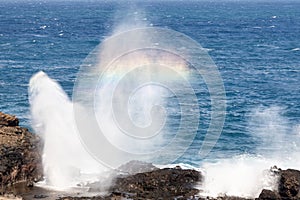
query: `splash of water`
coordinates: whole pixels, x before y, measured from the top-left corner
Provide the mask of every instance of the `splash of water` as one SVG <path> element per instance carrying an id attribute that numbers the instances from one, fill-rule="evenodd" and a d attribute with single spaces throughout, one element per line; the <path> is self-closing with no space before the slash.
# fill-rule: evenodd
<path id="1" fill-rule="evenodd" d="M 172 163 L 182 155 L 192 142 L 197 132 L 199 121 L 199 108 L 197 98 L 191 82 L 196 83 L 201 77 L 199 73 L 209 80 L 215 80 L 216 73 L 205 50 L 180 33 L 160 28 L 139 28 L 114 35 L 101 43 L 86 59 L 79 71 L 73 93 L 73 101 L 85 107 L 87 114 L 83 117 L 75 111 L 77 126 L 79 130 L 86 131 L 86 124 L 89 123 L 89 136 L 83 135 L 82 140 L 89 148 L 91 153 L 110 167 L 115 168 L 131 160 L 140 160 L 162 164 Z M 211 84 L 212 90 L 215 95 L 215 103 L 223 93 L 216 88 L 222 84 Z M 168 120 L 169 114 L 173 115 L 173 119 L 178 123 L 173 123 L 173 132 L 168 130 Z M 175 102 L 171 109 L 166 106 L 165 99 Z M 195 63 L 204 69 L 193 68 L 191 63 Z M 221 122 L 210 127 L 217 129 L 216 125 L 222 125 L 222 119 Z M 194 56 L 198 50 L 201 56 L 193 58 Z M 192 71 L 195 75 L 193 81 L 190 80 Z M 212 136 L 206 140 L 214 140 L 218 137 Z M 193 61 L 187 63 L 186 56 Z M 205 151 L 212 145 L 206 145 Z M 99 148 L 98 140 L 102 142 Z M 216 108 L 214 114 L 218 116 Z M 105 150 L 108 154 L 102 154 Z M 219 111 L 224 107 L 220 106 Z M 171 136 L 166 139 L 166 135 Z"/>
<path id="2" fill-rule="evenodd" d="M 29 95 L 31 110 L 32 126 L 35 132 L 41 135 L 44 141 L 43 160 L 44 173 L 46 180 L 46 184 L 52 186 L 56 189 L 61 190 L 65 190 L 71 187 L 90 182 L 98 181 L 97 176 L 103 178 L 103 174 L 109 170 L 92 157 L 81 142 L 75 120 L 73 110 L 75 106 L 80 108 L 82 116 L 85 116 L 87 109 L 78 104 L 74 104 L 56 81 L 50 78 L 43 72 L 39 72 L 30 79 Z M 120 68 L 109 71 L 106 75 L 108 78 L 96 92 L 97 103 L 95 110 L 97 118 L 102 119 L 100 123 L 105 130 L 106 137 L 110 139 L 112 143 L 128 149 L 136 149 L 143 151 L 148 149 L 155 144 L 161 141 L 161 136 L 157 137 L 154 142 L 148 141 L 142 141 L 143 144 L 135 145 L 131 138 L 126 137 L 121 134 L 117 127 L 113 126 L 114 120 L 110 110 L 106 110 L 110 102 L 107 96 L 111 90 L 110 85 L 116 80 L 109 77 L 114 76 L 119 76 Z M 131 120 L 139 126 L 147 126 L 151 121 L 151 117 L 149 114 L 154 104 L 163 104 L 162 100 L 160 96 L 166 92 L 162 89 L 151 85 L 140 90 L 136 90 L 130 99 L 129 104 L 129 113 Z M 146 25 L 142 19 L 141 12 L 135 11 L 133 20 L 131 16 L 123 18 L 123 21 L 116 26 L 113 31 L 113 35 L 133 28 L 145 27 Z M 115 44 L 110 46 L 105 46 L 103 50 L 93 57 L 103 56 L 107 52 L 115 52 L 120 44 Z M 94 125 L 90 126 L 86 123 L 85 128 L 86 132 L 92 131 Z M 141 36 L 135 36 L 134 41 L 138 42 L 145 39 Z M 122 41 L 124 45 L 128 45 L 127 41 Z M 136 58 L 132 58 L 130 62 L 135 62 Z M 110 155 L 117 159 L 119 155 Z M 133 63 L 124 63 L 129 66 Z M 108 176 L 107 181 L 113 178 Z M 120 98 L 123 94 L 119 94 Z M 100 145 L 102 141 L 98 141 Z M 106 58 L 101 61 L 104 62 Z"/>
<path id="3" fill-rule="evenodd" d="M 256 157 L 245 155 L 228 159 L 220 160 L 215 163 L 205 163 L 203 166 L 205 180 L 201 188 L 204 190 L 203 195 L 211 196 L 214 197 L 227 195 L 228 196 L 236 196 L 248 198 L 255 198 L 259 195 L 263 188 L 272 190 L 276 188 L 277 181 L 277 177 L 270 171 L 270 167 L 274 165 L 274 161 L 265 159 L 260 157 Z"/>
<path id="4" fill-rule="evenodd" d="M 89 181 L 93 181 L 95 175 L 104 172 L 105 168 L 92 158 L 86 151 L 82 145 L 77 134 L 73 116 L 73 106 L 67 95 L 57 82 L 48 77 L 44 72 L 39 72 L 32 77 L 30 81 L 29 93 L 32 119 L 32 126 L 37 134 L 41 134 L 44 141 L 43 158 L 44 173 L 45 175 L 47 184 L 53 186 L 57 189 L 64 189 Z M 93 176 L 84 176 L 84 174 L 93 174 Z"/>
<path id="5" fill-rule="evenodd" d="M 97 162 L 86 150 L 80 140 L 76 123 L 73 111 L 74 106 L 81 107 L 78 103 L 72 103 L 66 94 L 58 83 L 50 78 L 43 72 L 40 72 L 31 77 L 29 91 L 32 119 L 32 125 L 36 133 L 41 134 L 44 140 L 44 153 L 43 157 L 44 171 L 47 184 L 53 186 L 57 189 L 63 190 L 76 185 L 96 181 L 95 177 L 101 176 L 107 169 Z M 92 124 L 84 124 L 84 133 L 95 131 L 94 126 L 99 125 L 104 131 L 106 137 L 115 145 L 119 145 L 127 151 L 134 151 L 143 152 L 152 151 L 163 144 L 162 135 L 154 135 L 153 137 L 137 141 L 134 137 L 124 134 L 115 123 L 115 118 L 109 106 L 113 100 L 108 98 L 113 90 L 111 86 L 119 81 L 120 75 L 122 71 L 131 71 L 130 62 L 136 61 L 145 62 L 145 59 L 133 57 L 128 62 L 123 60 L 117 67 L 112 69 L 103 75 L 104 80 L 95 91 L 95 96 L 96 102 L 93 108 L 99 121 Z M 164 120 L 157 113 L 153 111 L 153 106 L 164 104 L 164 98 L 168 93 L 165 89 L 157 85 L 151 83 L 151 76 L 155 76 L 156 78 L 165 79 L 168 73 L 162 73 L 164 77 L 161 77 L 162 70 L 156 71 L 157 67 L 153 67 L 151 71 L 148 67 L 140 76 L 139 80 L 136 76 L 127 75 L 127 84 L 120 84 L 119 89 L 113 101 L 124 102 L 128 101 L 128 106 L 118 105 L 114 107 L 115 111 L 119 116 L 118 124 L 123 118 L 122 113 L 128 113 L 133 123 L 140 127 L 147 126 L 154 119 L 159 122 Z M 116 160 L 120 160 L 123 155 L 112 155 L 108 152 L 102 152 L 112 157 Z M 87 107 L 82 107 L 80 116 L 86 116 Z M 141 132 L 145 135 L 152 134 L 152 130 Z M 138 85 L 142 81 L 150 84 L 142 85 Z M 172 76 L 166 79 L 172 81 Z M 101 145 L 101 140 L 96 143 Z M 131 90 L 134 85 L 135 90 Z M 159 128 L 162 124 L 157 124 Z M 123 112 L 124 107 L 127 109 Z M 129 94 L 131 98 L 127 98 Z"/>
<path id="6" fill-rule="evenodd" d="M 127 151 L 142 153 L 152 152 L 164 145 L 163 137 L 160 129 L 165 121 L 165 116 L 156 109 L 164 106 L 164 98 L 171 94 L 165 88 L 153 83 L 153 80 L 170 83 L 174 83 L 174 76 L 177 82 L 178 77 L 187 75 L 188 68 L 186 62 L 174 54 L 164 51 L 150 51 L 138 49 L 133 52 L 127 53 L 117 59 L 111 56 L 120 49 L 120 46 L 133 46 L 145 42 L 151 35 L 137 34 L 130 34 L 125 38 L 128 40 L 121 39 L 115 42 L 103 44 L 90 54 L 87 60 L 100 59 L 100 63 L 94 63 L 93 76 L 102 76 L 101 82 L 97 83 L 89 80 L 83 83 L 84 87 L 82 91 L 85 95 L 80 95 L 72 103 L 68 97 L 57 82 L 51 79 L 44 72 L 39 72 L 31 78 L 29 92 L 33 127 L 36 133 L 41 134 L 45 142 L 43 159 L 44 173 L 49 184 L 61 189 L 76 185 L 83 182 L 92 181 L 82 174 L 99 174 L 107 169 L 100 164 L 86 150 L 80 139 L 89 133 L 99 134 L 97 127 L 100 126 L 110 143 L 124 150 L 124 154 L 114 154 L 110 152 L 99 152 L 117 161 L 122 159 Z M 131 123 L 136 127 L 140 127 L 142 131 L 128 131 L 129 134 L 135 133 L 136 135 L 126 135 L 123 130 Z M 184 151 L 187 145 L 182 148 L 174 145 L 173 157 L 178 156 L 177 151 Z M 89 97 L 96 99 L 92 104 L 83 104 Z M 97 149 L 104 143 L 97 140 L 95 144 Z M 94 116 L 98 119 L 91 122 L 87 116 Z M 102 67 L 113 60 L 109 69 Z M 84 123 L 80 124 L 81 129 L 78 133 L 78 124 L 77 120 Z M 196 111 L 198 111 L 197 103 L 193 102 Z M 156 130 L 146 129 L 150 125 Z M 77 112 L 75 118 L 74 111 L 75 107 Z M 183 136 L 185 141 L 187 137 L 193 138 L 189 136 Z M 130 161 L 133 157 L 129 157 L 126 161 Z M 114 102 L 113 110 L 110 106 Z M 143 154 L 140 158 L 147 158 Z M 76 80 L 82 81 L 80 77 Z M 88 138 L 95 141 L 93 137 Z M 173 71 L 168 66 L 172 66 Z"/>
<path id="7" fill-rule="evenodd" d="M 295 134 L 296 128 L 284 115 L 284 108 L 277 106 L 271 106 L 269 107 L 260 107 L 253 109 L 249 122 L 249 133 L 253 136 L 255 141 L 258 145 L 256 149 L 257 153 L 258 153 L 267 157 L 272 157 L 276 158 L 281 157 L 287 157 L 291 152 L 297 151 L 297 141 L 299 141 L 299 138 L 297 134 Z"/>
<path id="8" fill-rule="evenodd" d="M 277 166 L 283 168 L 294 168 L 298 169 L 300 167 L 299 150 L 299 130 L 298 125 L 294 126 L 292 124 L 287 118 L 283 116 L 284 109 L 275 105 L 270 107 L 259 107 L 252 110 L 249 120 L 249 132 L 257 144 L 256 151 L 256 155 L 252 155 L 246 154 L 241 156 L 237 156 L 230 159 L 223 159 L 213 163 L 207 163 L 203 164 L 203 170 L 205 174 L 205 181 L 201 187 L 204 191 L 203 194 L 210 196 L 228 195 L 252 198 L 256 198 L 263 189 L 277 190 L 278 177 L 270 171 L 270 167 Z"/>

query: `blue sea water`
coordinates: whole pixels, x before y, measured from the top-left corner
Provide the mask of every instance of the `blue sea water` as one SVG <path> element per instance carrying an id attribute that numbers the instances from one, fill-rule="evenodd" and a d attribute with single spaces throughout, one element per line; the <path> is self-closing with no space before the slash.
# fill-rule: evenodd
<path id="1" fill-rule="evenodd" d="M 123 21 L 128 18 L 134 18 L 133 23 L 142 23 L 155 27 L 163 27 L 175 30 L 187 35 L 209 50 L 209 54 L 217 66 L 222 76 L 226 92 L 227 113 L 223 130 L 219 141 L 209 156 L 213 159 L 242 154 L 259 154 L 258 150 L 261 144 L 260 137 L 267 138 L 276 138 L 276 134 L 286 133 L 287 139 L 290 134 L 300 134 L 300 129 L 297 129 L 300 119 L 300 2 L 294 1 L 155 1 L 136 1 L 132 2 L 120 1 L 52 1 L 22 1 L 10 2 L 0 1 L 0 110 L 18 116 L 22 125 L 30 128 L 30 114 L 27 90 L 30 77 L 35 73 L 42 70 L 59 82 L 71 98 L 72 92 L 77 73 L 85 57 Z M 201 160 L 196 156 L 208 126 L 209 118 L 209 109 L 205 108 L 201 109 L 200 127 L 195 140 L 185 155 L 179 158 L 179 162 L 198 165 Z M 205 98 L 198 94 L 199 101 Z M 256 134 L 263 131 L 264 135 Z"/>

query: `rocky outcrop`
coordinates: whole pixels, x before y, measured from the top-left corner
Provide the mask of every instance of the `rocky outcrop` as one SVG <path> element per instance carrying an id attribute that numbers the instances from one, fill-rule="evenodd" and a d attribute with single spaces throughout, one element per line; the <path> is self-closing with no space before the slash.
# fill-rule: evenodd
<path id="1" fill-rule="evenodd" d="M 28 185 L 32 185 L 32 182 L 40 180 L 42 177 L 42 170 L 40 148 L 41 150 L 41 142 L 39 137 L 29 132 L 28 129 L 18 126 L 19 121 L 16 117 L 6 114 L 0 113 L 0 176 L 1 192 L 5 191 L 5 188 L 8 186 L 21 181 L 26 181 Z"/>
<path id="2" fill-rule="evenodd" d="M 195 189 L 196 184 L 202 180 L 202 176 L 201 173 L 195 170 L 187 169 L 182 169 L 179 167 L 174 168 L 156 169 L 154 171 L 139 173 L 122 177 L 118 177 L 109 192 L 110 194 L 104 197 L 62 197 L 58 199 L 63 200 L 68 200 L 91 199 L 95 200 L 110 199 L 132 199 L 134 200 L 151 199 L 155 200 L 160 199 L 162 200 L 167 199 L 199 199 L 195 196 L 199 193 L 199 189 Z"/>
<path id="3" fill-rule="evenodd" d="M 270 190 L 265 189 L 264 188 L 260 194 L 258 199 L 261 200 L 280 200 L 281 198 L 279 194 L 278 193 L 278 192 Z"/>
<path id="4" fill-rule="evenodd" d="M 1 125 L 4 126 L 17 126 L 19 125 L 19 121 L 18 118 L 12 115 L 10 115 L 0 112 L 0 127 Z"/>
<path id="5" fill-rule="evenodd" d="M 300 171 L 292 169 L 283 170 L 279 169 L 278 173 L 279 177 L 279 180 L 278 187 L 277 191 L 266 190 L 264 189 L 259 196 L 258 200 L 299 200 L 300 198 Z"/>
<path id="6" fill-rule="evenodd" d="M 279 182 L 279 186 L 278 188 L 280 196 L 284 199 L 300 199 L 300 171 L 292 169 L 288 169 L 286 170 L 281 170 L 281 173 Z"/>
<path id="7" fill-rule="evenodd" d="M 118 171 L 121 173 L 124 173 L 129 175 L 133 175 L 137 173 L 149 172 L 152 171 L 160 169 L 156 167 L 153 164 L 140 161 L 139 161 L 134 160 L 120 166 L 117 170 Z"/>
<path id="8" fill-rule="evenodd" d="M 149 172 L 135 174 L 130 176 L 122 177 L 117 178 L 116 182 L 112 189 L 112 194 L 119 194 L 123 196 L 126 195 L 130 198 L 135 199 L 154 199 L 189 198 L 197 194 L 200 191 L 194 188 L 196 184 L 202 180 L 201 173 L 195 170 L 186 169 L 182 169 L 179 167 L 175 168 L 159 169 Z"/>

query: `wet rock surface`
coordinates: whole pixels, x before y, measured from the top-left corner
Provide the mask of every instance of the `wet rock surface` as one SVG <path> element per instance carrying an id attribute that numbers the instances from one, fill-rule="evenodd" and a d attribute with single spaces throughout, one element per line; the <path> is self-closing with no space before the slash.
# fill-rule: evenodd
<path id="1" fill-rule="evenodd" d="M 1 188 L 0 192 L 4 192 L 7 186 L 8 186 L 21 181 L 25 181 L 28 185 L 28 186 L 32 186 L 32 183 L 41 179 L 42 175 L 41 154 L 40 155 L 41 142 L 39 137 L 29 132 L 28 129 L 18 126 L 19 121 L 16 117 L 6 114 L 0 113 L 0 180 Z"/>

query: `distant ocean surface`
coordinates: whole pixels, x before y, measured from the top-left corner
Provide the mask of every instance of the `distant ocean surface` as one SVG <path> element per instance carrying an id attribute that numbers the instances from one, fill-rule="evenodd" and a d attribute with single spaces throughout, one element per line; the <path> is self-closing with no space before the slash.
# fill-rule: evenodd
<path id="1" fill-rule="evenodd" d="M 223 79 L 227 98 L 227 111 L 225 123 L 220 139 L 208 158 L 212 160 L 219 158 L 228 158 L 239 155 L 260 155 L 266 152 L 282 150 L 293 151 L 288 145 L 293 143 L 292 147 L 297 149 L 300 140 L 295 139 L 300 133 L 300 1 L 257 1 L 253 2 L 247 1 L 169 1 L 164 2 L 156 1 L 116 2 L 118 1 L 54 2 L 49 1 L 21 2 L 0 1 L 0 111 L 13 114 L 19 117 L 21 125 L 30 128 L 30 113 L 28 97 L 28 85 L 30 77 L 41 69 L 53 79 L 58 81 L 71 99 L 74 82 L 81 64 L 85 58 L 100 42 L 111 34 L 116 26 L 123 20 L 127 18 L 134 18 L 136 23 L 143 23 L 149 26 L 169 28 L 187 35 L 209 50 L 209 54 L 217 66 Z M 197 166 L 202 162 L 197 156 L 210 119 L 205 108 L 201 108 L 200 127 L 195 140 L 189 149 L 178 161 Z M 276 142 L 280 145 L 271 145 Z M 202 97 L 198 96 L 200 103 Z"/>

